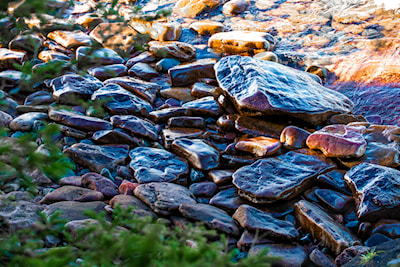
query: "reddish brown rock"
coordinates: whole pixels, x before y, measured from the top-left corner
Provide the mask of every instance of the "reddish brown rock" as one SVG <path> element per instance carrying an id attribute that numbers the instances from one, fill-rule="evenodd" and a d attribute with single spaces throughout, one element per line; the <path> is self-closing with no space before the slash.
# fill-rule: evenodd
<path id="1" fill-rule="evenodd" d="M 118 194 L 118 188 L 114 182 L 113 182 L 108 178 L 101 175 L 97 173 L 90 172 L 85 174 L 82 177 L 82 182 L 83 186 L 101 193 L 107 198 L 109 199 Z"/>
<path id="2" fill-rule="evenodd" d="M 62 31 L 58 30 L 60 31 L 55 31 L 51 32 L 46 36 L 51 39 L 68 49 L 74 49 L 79 47 L 80 46 L 91 46 L 92 44 L 92 40 L 90 36 L 85 33 L 81 31 L 77 30 L 78 31 Z"/>
<path id="3" fill-rule="evenodd" d="M 202 59 L 191 63 L 183 64 L 173 67 L 168 70 L 168 73 L 172 83 L 172 86 L 183 86 L 191 84 L 197 81 L 202 78 L 215 78 L 214 66 L 217 60 L 213 59 Z"/>
<path id="4" fill-rule="evenodd" d="M 103 194 L 90 189 L 72 186 L 63 186 L 57 189 L 56 189 L 45 196 L 40 202 L 40 204 L 49 204 L 62 201 L 75 201 L 82 202 L 99 201 L 103 201 Z"/>
<path id="5" fill-rule="evenodd" d="M 289 127 L 285 127 L 281 133 L 280 137 L 280 141 L 283 145 L 286 148 L 290 149 L 294 149 L 305 148 L 306 146 L 306 141 L 308 137 L 311 133 L 303 129 L 299 128 L 295 126 L 287 126 Z"/>

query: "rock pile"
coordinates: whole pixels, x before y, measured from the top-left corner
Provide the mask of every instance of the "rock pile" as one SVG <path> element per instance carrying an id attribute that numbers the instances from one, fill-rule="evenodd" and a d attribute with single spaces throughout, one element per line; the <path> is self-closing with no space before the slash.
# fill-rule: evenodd
<path id="1" fill-rule="evenodd" d="M 126 8 L 120 10 L 129 21 L 115 21 L 78 12 L 72 15 L 82 30 L 72 30 L 72 24 L 51 18 L 33 34 L 20 33 L 9 40 L 4 40 L 0 49 L 1 116 L 0 124 L 10 128 L 9 138 L 1 142 L 10 142 L 25 132 L 34 131 L 45 122 L 59 125 L 61 133 L 55 141 L 63 145 L 63 152 L 75 162 L 76 168 L 55 184 L 43 175 L 35 181 L 39 185 L 40 202 L 17 189 L 12 174 L 0 188 L 7 194 L 0 195 L 0 216 L 11 229 L 25 228 L 35 222 L 37 210 L 44 210 L 49 215 L 61 209 L 62 216 L 71 222 L 85 218 L 81 211 L 88 209 L 111 212 L 118 205 L 135 208 L 133 213 L 140 216 L 162 217 L 173 222 L 200 222 L 229 236 L 241 250 L 254 254 L 268 246 L 271 255 L 283 257 L 280 264 L 284 266 L 299 266 L 311 264 L 328 266 L 346 264 L 344 253 L 350 249 L 365 251 L 382 242 L 400 237 L 400 183 L 399 158 L 400 126 L 379 124 L 351 113 L 355 105 L 347 96 L 323 86 L 323 70 L 315 74 L 290 67 L 273 51 L 284 32 L 280 27 L 270 33 L 232 28 L 211 20 L 192 21 L 189 25 L 175 15 L 176 22 L 155 21 L 149 22 L 134 16 Z M 174 6 L 174 13 L 193 19 L 206 12 L 222 12 L 227 18 L 251 9 L 266 10 L 270 1 L 260 1 L 249 6 L 248 1 L 180 0 Z M 99 114 L 91 107 L 87 107 L 80 101 L 90 101 L 102 106 L 106 112 Z M 31 78 L 15 66 L 33 63 Z M 42 74 L 41 82 L 22 87 L 23 82 Z M 148 43 L 148 52 L 134 52 L 137 44 Z M 324 16 L 313 19 L 315 25 L 327 23 Z M 55 64 L 60 73 L 48 73 L 50 64 Z M 5 200 L 11 196 L 15 199 L 12 203 Z"/>

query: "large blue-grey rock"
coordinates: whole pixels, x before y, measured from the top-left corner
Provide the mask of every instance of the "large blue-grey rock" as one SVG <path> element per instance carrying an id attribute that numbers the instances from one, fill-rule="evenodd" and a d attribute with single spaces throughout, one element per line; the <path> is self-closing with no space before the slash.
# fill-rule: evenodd
<path id="1" fill-rule="evenodd" d="M 396 169 L 368 163 L 362 163 L 350 169 L 345 175 L 345 181 L 351 190 L 356 203 L 356 211 L 358 219 L 362 221 L 375 221 L 383 218 L 388 219 L 400 219 L 400 171 Z"/>
<path id="2" fill-rule="evenodd" d="M 216 76 L 220 86 L 231 99 L 239 111 L 243 113 L 248 113 L 270 115 L 288 115 L 305 121 L 314 124 L 318 124 L 324 121 L 334 114 L 341 113 L 347 113 L 351 111 L 354 105 L 347 97 L 342 94 L 324 87 L 316 80 L 319 78 L 314 75 L 291 68 L 274 62 L 255 59 L 250 57 L 234 56 L 229 56 L 221 59 L 215 66 Z"/>

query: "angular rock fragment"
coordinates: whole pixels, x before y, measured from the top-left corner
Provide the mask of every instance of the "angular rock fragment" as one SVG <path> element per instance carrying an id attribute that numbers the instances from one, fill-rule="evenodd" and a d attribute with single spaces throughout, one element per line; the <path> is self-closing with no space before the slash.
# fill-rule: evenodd
<path id="1" fill-rule="evenodd" d="M 169 108 L 166 108 L 158 110 L 153 111 L 149 113 L 149 118 L 153 121 L 157 123 L 163 123 L 167 122 L 170 118 L 174 117 L 183 116 L 189 116 L 191 115 L 191 111 L 187 108 L 179 107 L 173 107 Z"/>
<path id="2" fill-rule="evenodd" d="M 398 196 L 400 195 L 400 171 L 395 169 L 368 163 L 362 163 L 350 169 L 344 176 L 346 183 L 351 190 L 356 204 L 356 211 L 358 219 L 362 221 L 375 221 L 383 218 L 390 219 L 400 219 L 400 200 Z"/>
<path id="3" fill-rule="evenodd" d="M 254 232 L 259 231 L 264 236 L 272 238 L 294 240 L 298 238 L 299 234 L 293 224 L 289 222 L 277 219 L 276 219 L 266 212 L 260 210 L 245 204 L 239 207 L 233 215 L 232 217 L 238 221 L 242 227 Z"/>
<path id="4" fill-rule="evenodd" d="M 210 170 L 219 167 L 219 161 L 220 153 L 214 148 L 206 143 L 202 140 L 196 139 L 191 139 L 181 138 L 183 139 L 178 139 L 173 142 L 171 146 L 172 151 L 178 155 L 188 160 L 191 165 L 200 170 Z"/>
<path id="5" fill-rule="evenodd" d="M 238 169 L 233 175 L 233 183 L 239 190 L 239 194 L 243 197 L 255 203 L 270 203 L 279 200 L 289 199 L 293 198 L 309 187 L 310 187 L 316 176 L 321 172 L 326 170 L 330 166 L 317 158 L 312 156 L 289 152 L 281 157 L 261 159 L 250 165 Z"/>
<path id="6" fill-rule="evenodd" d="M 353 198 L 349 196 L 343 194 L 329 189 L 316 189 L 315 192 L 315 196 L 326 206 L 330 209 L 335 212 L 342 213 L 349 207 L 351 206 Z"/>
<path id="7" fill-rule="evenodd" d="M 330 216 L 324 211 L 317 206 L 305 200 L 301 200 L 294 205 L 296 217 L 305 231 L 309 232 L 324 245 L 331 249 L 333 253 L 337 255 L 345 249 L 351 246 L 360 244 L 361 243 L 353 233 L 349 230 L 337 222 Z"/>
<path id="8" fill-rule="evenodd" d="M 257 114 L 272 115 L 288 115 L 305 121 L 314 124 L 319 124 L 327 119 L 334 114 L 341 113 L 347 113 L 351 111 L 353 107 L 353 103 L 345 96 L 337 92 L 324 87 L 313 79 L 312 74 L 296 70 L 274 62 L 259 60 L 248 57 L 234 56 L 229 56 L 221 59 L 215 66 L 216 76 L 220 86 L 223 90 L 231 99 L 239 111 L 243 113 L 248 112 Z"/>
<path id="9" fill-rule="evenodd" d="M 234 172 L 233 170 L 213 170 L 208 173 L 208 174 L 212 181 L 217 184 L 220 185 L 226 184 L 232 180 L 232 176 Z"/>
<path id="10" fill-rule="evenodd" d="M 156 214 L 144 203 L 141 200 L 134 196 L 130 195 L 115 195 L 110 201 L 110 206 L 114 209 L 119 205 L 123 210 L 130 208 L 132 209 L 132 214 L 133 214 L 140 217 L 145 217 L 149 216 L 155 218 Z"/>
<path id="11" fill-rule="evenodd" d="M 151 80 L 151 79 L 159 76 L 159 73 L 149 65 L 150 64 L 140 62 L 135 64 L 130 68 L 128 73 L 129 73 L 130 76 L 136 76 L 142 79 L 147 81 Z"/>
<path id="12" fill-rule="evenodd" d="M 243 133 L 255 136 L 265 136 L 273 138 L 279 138 L 281 132 L 284 128 L 283 125 L 247 116 L 238 116 L 235 121 L 235 128 L 239 131 Z"/>
<path id="13" fill-rule="evenodd" d="M 206 226 L 210 227 L 210 228 L 218 230 L 227 234 L 236 236 L 240 234 L 239 229 L 234 219 L 230 216 L 224 211 L 218 208 L 211 205 L 205 204 L 195 204 L 185 203 L 179 206 L 179 210 L 182 214 L 184 216 L 191 219 L 198 221 L 204 222 Z"/>
<path id="14" fill-rule="evenodd" d="M 92 76 L 82 76 L 75 74 L 67 74 L 60 77 L 53 79 L 50 84 L 53 90 L 53 97 L 56 102 L 63 104 L 78 104 L 80 99 L 89 99 L 94 92 L 95 91 L 103 86 L 102 82 L 96 78 Z"/>
<path id="15" fill-rule="evenodd" d="M 365 131 L 365 127 L 359 126 L 361 127 L 350 126 L 339 124 L 335 125 L 330 125 L 323 128 L 313 133 L 307 138 L 306 142 L 308 147 L 312 149 L 319 149 L 323 152 L 326 157 L 361 157 L 365 153 L 366 149 L 367 143 L 363 136 L 363 132 Z"/>
<path id="16" fill-rule="evenodd" d="M 108 130 L 112 129 L 112 125 L 110 122 L 94 117 L 87 116 L 83 115 L 73 112 L 64 110 L 50 109 L 48 115 L 51 120 L 55 121 L 68 126 L 81 130 L 89 132 L 103 130 Z"/>
<path id="17" fill-rule="evenodd" d="M 139 147 L 131 150 L 129 153 L 131 160 L 129 166 L 134 173 L 134 177 L 139 183 L 162 182 L 172 182 L 181 178 L 186 177 L 189 173 L 189 169 L 187 163 L 180 158 L 166 150 L 155 148 L 143 147 Z"/>
<path id="18" fill-rule="evenodd" d="M 97 78 L 98 79 L 103 81 L 110 78 L 118 77 L 126 75 L 128 70 L 126 66 L 122 64 L 111 64 L 113 65 L 109 65 L 97 67 L 93 67 L 87 70 L 89 74 Z"/>
<path id="19" fill-rule="evenodd" d="M 112 171 L 116 166 L 125 162 L 128 155 L 129 145 L 105 145 L 101 146 L 82 143 L 77 143 L 65 149 L 63 152 L 69 155 L 73 160 L 82 165 L 90 169 L 91 171 L 100 173 L 104 167 Z"/>
<path id="20" fill-rule="evenodd" d="M 62 201 L 76 201 L 83 202 L 98 201 L 102 201 L 104 197 L 102 193 L 90 189 L 73 186 L 67 186 L 63 186 L 51 192 L 44 197 L 40 202 L 40 204 L 49 204 Z"/>
<path id="21" fill-rule="evenodd" d="M 268 255 L 272 257 L 276 257 L 276 266 L 289 267 L 298 267 L 305 266 L 308 258 L 308 253 L 306 249 L 302 246 L 298 245 L 284 244 L 263 244 L 261 245 L 257 245 L 250 248 L 249 253 L 251 255 L 257 254 L 265 249 L 268 249 Z"/>
<path id="22" fill-rule="evenodd" d="M 123 115 L 128 114 L 132 114 L 145 115 L 152 111 L 152 106 L 146 101 L 132 93 L 123 88 L 117 84 L 110 83 L 105 86 L 94 92 L 92 96 L 92 100 L 104 101 L 104 106 L 113 114 L 119 114 Z"/>
<path id="23" fill-rule="evenodd" d="M 156 41 L 152 41 L 148 43 L 149 47 L 149 51 L 158 56 L 159 57 L 165 58 L 170 57 L 177 59 L 181 61 L 188 61 L 195 58 L 196 56 L 196 49 L 191 45 L 186 43 L 175 41 L 170 41 L 162 42 Z"/>
<path id="24" fill-rule="evenodd" d="M 68 49 L 74 49 L 79 47 L 80 46 L 91 46 L 92 44 L 92 39 L 85 33 L 79 30 L 75 31 L 65 31 L 57 30 L 59 31 L 55 31 L 48 33 L 47 37 L 51 39 Z"/>
<path id="25" fill-rule="evenodd" d="M 97 173 L 92 173 L 91 172 L 84 174 L 82 177 L 82 185 L 90 189 L 94 190 L 103 194 L 105 198 L 111 198 L 118 194 L 118 189 L 117 185 L 108 178 L 101 175 Z"/>
<path id="26" fill-rule="evenodd" d="M 27 53 L 18 51 L 11 50 L 4 48 L 0 48 L 0 70 L 10 69 L 14 69 L 14 64 L 22 65 L 22 64 L 27 58 Z"/>
<path id="27" fill-rule="evenodd" d="M 215 77 L 214 64 L 215 66 L 216 60 L 214 59 L 201 59 L 196 61 L 176 66 L 169 69 L 168 72 L 170 78 L 173 86 L 185 86 L 193 83 L 197 81 L 202 78 L 210 78 L 214 79 Z"/>
<path id="28" fill-rule="evenodd" d="M 124 63 L 124 60 L 118 53 L 111 49 L 107 48 L 99 48 L 95 49 L 90 47 L 81 46 L 83 47 L 79 47 L 76 51 L 76 59 L 78 62 L 80 66 L 96 64 L 105 65 L 116 64 L 120 64 Z"/>
<path id="29" fill-rule="evenodd" d="M 171 127 L 177 127 L 194 128 L 198 128 L 202 129 L 206 126 L 204 118 L 200 117 L 173 117 L 168 120 L 168 126 Z"/>
<path id="30" fill-rule="evenodd" d="M 15 131 L 30 131 L 32 128 L 35 121 L 40 120 L 46 120 L 48 116 L 47 115 L 46 113 L 36 112 L 30 112 L 21 115 L 15 118 L 11 121 L 9 125 L 10 129 L 14 130 Z"/>
<path id="31" fill-rule="evenodd" d="M 225 210 L 233 213 L 235 211 L 242 205 L 248 203 L 245 199 L 241 198 L 237 193 L 237 188 L 233 187 L 226 189 L 219 192 L 213 196 L 210 200 L 210 204 Z"/>
<path id="32" fill-rule="evenodd" d="M 204 131 L 200 129 L 194 128 L 186 128 L 170 127 L 172 128 L 164 129 L 162 132 L 162 137 L 164 142 L 164 146 L 168 149 L 169 149 L 173 141 L 182 138 L 187 138 L 191 139 L 200 138 L 204 135 Z"/>
<path id="33" fill-rule="evenodd" d="M 148 121 L 132 115 L 122 115 L 120 116 L 112 116 L 110 119 L 114 126 L 123 129 L 136 136 L 144 137 L 154 141 L 157 140 L 158 134 L 158 132 L 155 126 L 152 122 Z"/>
<path id="34" fill-rule="evenodd" d="M 205 97 L 195 100 L 186 103 L 181 106 L 184 108 L 188 108 L 191 112 L 193 115 L 204 116 L 219 117 L 222 113 L 222 109 L 221 107 L 215 99 L 211 96 L 207 97 Z"/>
<path id="35" fill-rule="evenodd" d="M 135 147 L 140 146 L 140 141 L 138 138 L 131 136 L 126 132 L 121 129 L 116 129 L 114 130 L 103 130 L 95 132 L 92 137 L 93 141 L 103 144 L 125 144 L 130 146 L 130 148 L 134 148 Z"/>
<path id="36" fill-rule="evenodd" d="M 272 155 L 277 152 L 280 148 L 281 144 L 279 140 L 267 137 L 259 136 L 261 137 L 257 137 L 249 139 L 242 140 L 236 143 L 235 148 L 238 150 L 248 152 L 254 154 L 255 156 L 262 157 Z"/>
<path id="37" fill-rule="evenodd" d="M 144 184 L 139 185 L 134 191 L 135 196 L 142 200 L 145 203 L 155 212 L 162 215 L 168 215 L 172 214 L 177 211 L 180 205 L 186 203 L 193 204 L 197 203 L 191 191 L 184 187 L 180 185 L 170 183 L 160 182 Z"/>
<path id="38" fill-rule="evenodd" d="M 269 34 L 264 32 L 248 31 L 233 31 L 229 32 L 222 32 L 212 35 L 208 42 L 208 46 L 214 49 L 219 52 L 222 52 L 232 54 L 236 54 L 249 55 L 256 54 L 261 52 L 270 51 L 275 47 L 275 40 L 273 36 Z"/>

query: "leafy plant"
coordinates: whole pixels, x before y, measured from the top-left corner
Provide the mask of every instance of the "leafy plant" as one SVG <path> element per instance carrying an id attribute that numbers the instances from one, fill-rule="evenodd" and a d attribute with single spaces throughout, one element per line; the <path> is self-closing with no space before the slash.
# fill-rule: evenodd
<path id="1" fill-rule="evenodd" d="M 361 255 L 360 260 L 360 264 L 373 267 L 374 265 L 374 261 L 373 259 L 380 253 L 384 251 L 376 251 L 374 246 L 374 248 L 373 248 L 367 252 L 365 254 Z"/>

